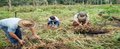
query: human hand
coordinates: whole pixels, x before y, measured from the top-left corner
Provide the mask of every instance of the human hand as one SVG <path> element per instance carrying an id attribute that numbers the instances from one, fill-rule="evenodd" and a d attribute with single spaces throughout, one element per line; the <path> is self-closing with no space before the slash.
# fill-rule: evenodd
<path id="1" fill-rule="evenodd" d="M 34 36 L 34 39 L 41 39 L 37 34 L 32 36 Z"/>
<path id="2" fill-rule="evenodd" d="M 84 24 L 84 26 L 87 26 L 87 24 Z"/>
<path id="3" fill-rule="evenodd" d="M 56 24 L 54 27 L 55 29 L 59 27 L 57 26 Z"/>
<path id="4" fill-rule="evenodd" d="M 20 45 L 24 45 L 25 43 L 25 41 L 23 40 L 19 40 Z"/>
<path id="5" fill-rule="evenodd" d="M 81 27 L 84 25 L 80 24 L 78 25 Z"/>

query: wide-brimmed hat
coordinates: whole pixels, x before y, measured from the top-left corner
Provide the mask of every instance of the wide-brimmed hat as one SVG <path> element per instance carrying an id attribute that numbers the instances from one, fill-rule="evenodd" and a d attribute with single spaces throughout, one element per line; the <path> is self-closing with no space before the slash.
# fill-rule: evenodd
<path id="1" fill-rule="evenodd" d="M 18 24 L 19 24 L 20 27 L 26 28 L 30 28 L 35 26 L 35 25 L 34 21 L 30 20 L 20 20 Z"/>

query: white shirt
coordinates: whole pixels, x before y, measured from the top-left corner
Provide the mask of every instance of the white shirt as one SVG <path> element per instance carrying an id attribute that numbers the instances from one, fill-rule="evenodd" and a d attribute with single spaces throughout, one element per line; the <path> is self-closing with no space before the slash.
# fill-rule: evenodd
<path id="1" fill-rule="evenodd" d="M 18 26 L 18 22 L 22 19 L 18 18 L 6 18 L 8 19 L 4 19 L 0 20 L 0 30 L 2 26 L 3 27 L 8 27 L 6 28 L 8 32 L 15 32 Z"/>

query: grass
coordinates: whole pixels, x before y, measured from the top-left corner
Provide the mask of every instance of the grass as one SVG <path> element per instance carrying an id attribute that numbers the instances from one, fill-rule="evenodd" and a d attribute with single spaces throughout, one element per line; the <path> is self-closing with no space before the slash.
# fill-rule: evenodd
<path id="1" fill-rule="evenodd" d="M 119 41 L 120 39 L 119 33 L 120 31 L 116 30 L 112 30 L 110 33 L 104 34 L 90 35 L 78 34 L 74 34 L 74 32 L 71 25 L 72 23 L 73 17 L 77 12 L 84 11 L 88 13 L 90 18 L 90 20 L 93 25 L 97 25 L 98 23 L 102 23 L 104 20 L 96 15 L 100 12 L 98 11 L 106 11 L 106 14 L 110 15 L 119 16 L 120 12 L 120 5 L 115 5 L 109 6 L 111 5 L 50 5 L 46 6 L 39 6 L 35 7 L 29 6 L 22 6 L 14 7 L 13 10 L 9 11 L 7 11 L 6 7 L 0 7 L 0 19 L 11 17 L 14 17 L 14 12 L 17 11 L 17 17 L 24 19 L 30 19 L 34 20 L 37 24 L 37 32 L 40 37 L 45 40 L 46 40 L 47 43 L 51 42 L 55 43 L 53 42 L 62 42 L 66 45 L 70 47 L 70 49 L 119 49 L 120 47 L 119 45 L 120 43 Z M 62 29 L 52 30 L 47 30 L 45 26 L 47 24 L 47 20 L 51 15 L 55 15 L 56 16 L 60 19 L 61 23 L 60 26 L 61 26 L 60 28 Z M 0 36 L 0 47 L 8 46 L 10 44 L 6 42 L 2 42 L 6 39 L 3 38 L 6 36 L 2 35 L 4 36 Z M 108 26 L 110 25 L 104 27 L 114 29 L 117 27 L 112 26 Z M 0 34 L 4 34 L 2 33 L 0 33 Z"/>

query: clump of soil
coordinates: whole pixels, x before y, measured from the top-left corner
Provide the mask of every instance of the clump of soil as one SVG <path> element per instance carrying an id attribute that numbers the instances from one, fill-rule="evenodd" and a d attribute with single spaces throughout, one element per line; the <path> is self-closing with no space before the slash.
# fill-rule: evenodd
<path id="1" fill-rule="evenodd" d="M 19 46 L 10 46 L 12 45 L 0 48 L 1 49 L 21 49 L 23 47 Z"/>
<path id="2" fill-rule="evenodd" d="M 28 44 L 23 46 L 8 46 L 0 49 L 70 49 L 69 46 L 66 45 L 62 42 L 52 42 L 50 43 L 46 43 L 45 45 L 41 45 L 41 43 L 36 44 L 34 43 L 30 43 L 33 45 Z"/>
<path id="3" fill-rule="evenodd" d="M 112 23 L 113 26 L 120 27 L 120 21 L 113 21 L 116 23 Z"/>
<path id="4" fill-rule="evenodd" d="M 57 42 L 59 43 L 52 42 L 54 43 L 47 43 L 46 45 L 42 46 L 39 45 L 29 46 L 24 49 L 71 49 L 63 43 Z"/>
<path id="5" fill-rule="evenodd" d="M 48 43 L 45 48 L 46 49 L 71 49 L 63 43 Z"/>
<path id="6" fill-rule="evenodd" d="M 23 49 L 71 49 L 69 47 L 62 42 L 55 42 L 47 40 L 42 39 L 40 40 L 28 39 L 24 39 L 28 42 L 24 45 Z"/>
<path id="7" fill-rule="evenodd" d="M 109 31 L 109 30 L 104 28 L 104 30 L 102 27 L 98 26 L 82 26 L 80 27 L 80 26 L 74 29 L 75 33 L 79 34 L 77 33 L 86 34 L 99 34 L 108 33 Z"/>

